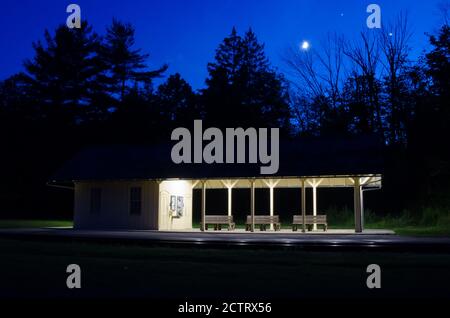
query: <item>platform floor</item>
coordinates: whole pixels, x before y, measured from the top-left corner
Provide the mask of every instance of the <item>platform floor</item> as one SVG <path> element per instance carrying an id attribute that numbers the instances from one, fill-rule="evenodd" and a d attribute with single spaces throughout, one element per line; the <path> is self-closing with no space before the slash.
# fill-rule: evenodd
<path id="1" fill-rule="evenodd" d="M 40 241 L 71 242 L 89 242 L 101 244 L 133 244 L 149 246 L 188 247 L 221 248 L 261 248 L 266 249 L 277 248 L 286 248 L 310 250 L 345 251 L 349 250 L 378 251 L 393 251 L 450 252 L 450 237 L 421 237 L 393 235 L 391 230 L 367 230 L 362 233 L 355 233 L 351 230 L 337 230 L 310 232 L 305 233 L 286 230 L 275 232 L 270 231 L 264 232 L 258 231 L 251 233 L 240 229 L 233 231 L 212 231 L 202 232 L 197 229 L 188 231 L 134 231 L 112 230 L 75 230 L 71 228 L 42 228 L 40 229 L 0 229 L 0 239 L 8 239 Z"/>
<path id="2" fill-rule="evenodd" d="M 304 233 L 300 230 L 296 231 L 292 231 L 292 229 L 282 229 L 279 231 L 270 230 L 264 231 L 260 231 L 258 227 L 254 232 L 246 231 L 243 229 L 236 229 L 232 231 L 228 231 L 227 229 L 223 229 L 219 231 L 216 231 L 212 229 L 208 229 L 205 233 L 223 234 L 246 234 L 250 235 L 263 234 L 270 234 L 277 235 L 281 234 L 298 235 L 342 235 L 356 234 L 361 235 L 393 235 L 396 233 L 394 231 L 386 229 L 369 229 L 365 230 L 361 233 L 355 233 L 355 229 L 328 229 L 326 232 L 321 229 L 304 232 Z M 159 232 L 163 233 L 171 233 L 175 232 L 186 233 L 202 233 L 201 229 L 192 229 L 190 230 L 162 231 Z"/>

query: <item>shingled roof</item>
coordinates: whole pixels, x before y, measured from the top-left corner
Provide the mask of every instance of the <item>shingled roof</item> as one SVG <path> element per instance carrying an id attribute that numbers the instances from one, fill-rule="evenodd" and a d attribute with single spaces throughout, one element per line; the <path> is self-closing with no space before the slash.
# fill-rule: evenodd
<path id="1" fill-rule="evenodd" d="M 121 145 L 114 145 L 90 147 L 80 152 L 53 175 L 49 184 L 67 183 L 84 180 L 128 180 L 181 178 L 185 179 L 220 178 L 271 177 L 329 176 L 350 175 L 381 174 L 383 165 L 382 155 L 383 145 L 376 136 L 359 136 L 350 138 L 301 138 L 293 140 L 280 142 L 279 169 L 275 175 L 260 175 L 260 164 L 174 164 L 171 159 L 171 152 L 172 144 L 151 146 Z"/>

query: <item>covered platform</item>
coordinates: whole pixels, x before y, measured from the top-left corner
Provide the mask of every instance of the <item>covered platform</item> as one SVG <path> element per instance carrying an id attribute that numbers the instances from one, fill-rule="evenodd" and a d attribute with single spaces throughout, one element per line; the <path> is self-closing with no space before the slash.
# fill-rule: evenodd
<path id="1" fill-rule="evenodd" d="M 277 217 L 274 208 L 274 188 L 299 188 L 299 194 L 298 198 L 301 203 L 301 211 L 295 212 L 293 210 L 292 221 L 297 217 L 296 225 L 301 226 L 301 232 L 306 233 L 307 226 L 311 226 L 311 233 L 317 232 L 318 228 L 317 219 L 325 220 L 325 233 L 327 230 L 326 219 L 326 215 L 322 214 L 318 214 L 317 205 L 317 188 L 337 188 L 342 187 L 353 188 L 354 194 L 354 206 L 355 228 L 354 232 L 360 233 L 364 230 L 363 196 L 364 191 L 381 189 L 382 174 L 368 174 L 362 175 L 323 176 L 313 177 L 255 178 L 246 179 L 244 178 L 234 179 L 203 179 L 193 181 L 192 188 L 202 189 L 201 218 L 201 231 L 207 230 L 208 223 L 214 225 L 213 221 L 208 221 L 208 213 L 206 209 L 206 203 L 207 189 L 227 189 L 228 205 L 227 216 L 230 223 L 233 219 L 232 190 L 236 188 L 250 188 L 250 212 L 247 218 L 247 229 L 253 232 L 255 231 L 256 219 L 261 216 L 255 214 L 255 188 L 269 188 L 269 219 L 268 224 L 271 230 L 276 230 L 273 217 Z M 312 188 L 312 212 L 307 214 L 306 207 L 306 188 Z M 220 218 L 216 214 L 215 219 Z"/>

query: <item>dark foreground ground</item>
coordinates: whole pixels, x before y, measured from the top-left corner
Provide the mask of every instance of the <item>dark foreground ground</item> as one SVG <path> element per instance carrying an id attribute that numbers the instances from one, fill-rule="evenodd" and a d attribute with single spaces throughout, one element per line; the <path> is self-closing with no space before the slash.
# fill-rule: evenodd
<path id="1" fill-rule="evenodd" d="M 164 300 L 206 299 L 218 301 L 230 300 L 239 301 L 250 299 L 261 301 L 271 301 L 280 300 L 296 302 L 321 299 L 337 301 L 345 300 L 360 301 L 383 300 L 409 302 L 442 302 L 450 298 L 450 253 L 380 252 L 361 251 L 349 252 L 320 252 L 302 251 L 283 248 L 269 250 L 257 249 L 217 249 L 186 247 L 151 247 L 115 244 L 104 244 L 76 242 L 34 241 L 1 238 L 0 243 L 0 299 L 41 299 L 56 298 L 63 299 L 108 298 L 145 299 L 149 301 Z M 66 267 L 70 264 L 79 264 L 82 271 L 82 289 L 70 291 L 66 286 Z M 382 289 L 371 290 L 366 287 L 367 266 L 373 263 L 380 265 L 382 272 Z"/>

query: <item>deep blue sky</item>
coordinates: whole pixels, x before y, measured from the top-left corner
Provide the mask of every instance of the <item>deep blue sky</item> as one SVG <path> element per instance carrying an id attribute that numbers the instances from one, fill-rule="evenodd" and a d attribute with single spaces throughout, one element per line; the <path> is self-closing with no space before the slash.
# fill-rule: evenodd
<path id="1" fill-rule="evenodd" d="M 150 54 L 149 64 L 155 67 L 167 62 L 170 66 L 168 74 L 178 72 L 195 88 L 201 88 L 207 75 L 206 64 L 213 59 L 215 49 L 224 37 L 229 34 L 234 25 L 240 33 L 252 26 L 260 41 L 265 42 L 266 52 L 273 65 L 283 70 L 284 66 L 281 57 L 287 48 L 307 39 L 313 46 L 320 42 L 330 30 L 340 32 L 350 38 L 357 35 L 364 26 L 367 17 L 366 6 L 371 3 L 378 3 L 382 9 L 382 20 L 386 21 L 402 10 L 407 10 L 414 33 L 411 44 L 415 49 L 412 54 L 415 58 L 428 45 L 424 32 L 435 32 L 441 21 L 438 5 L 443 0 L 400 0 L 390 1 L 372 0 L 368 1 L 360 0 L 223 0 L 76 0 L 70 1 L 54 0 L 1 0 L 0 37 L 0 80 L 21 70 L 23 59 L 33 57 L 32 42 L 41 39 L 45 29 L 53 30 L 58 24 L 65 23 L 67 15 L 65 8 L 70 3 L 80 4 L 82 11 L 82 19 L 87 19 L 101 35 L 113 17 L 133 23 L 136 28 L 136 44 Z"/>

